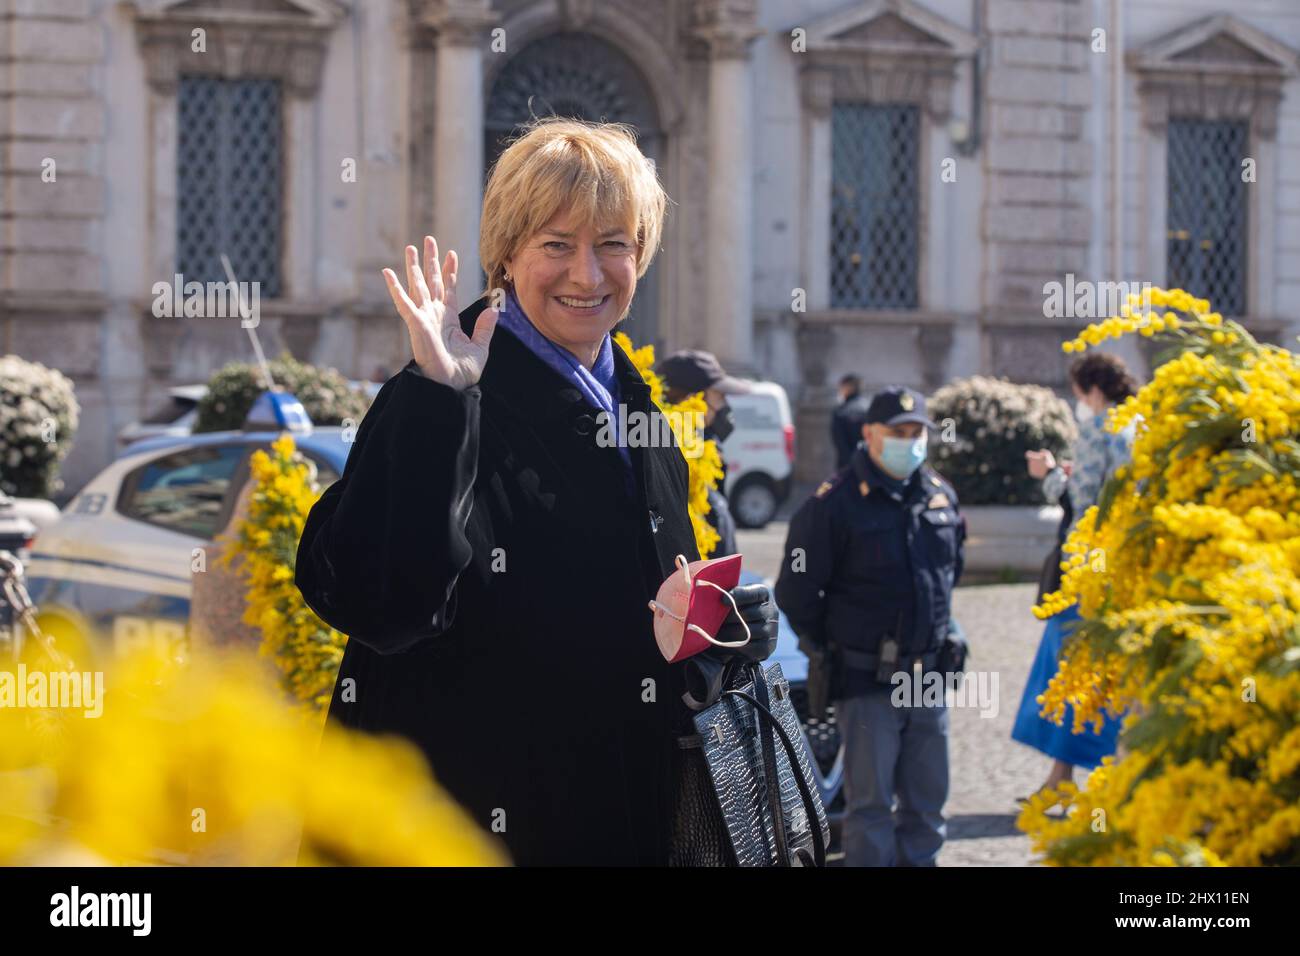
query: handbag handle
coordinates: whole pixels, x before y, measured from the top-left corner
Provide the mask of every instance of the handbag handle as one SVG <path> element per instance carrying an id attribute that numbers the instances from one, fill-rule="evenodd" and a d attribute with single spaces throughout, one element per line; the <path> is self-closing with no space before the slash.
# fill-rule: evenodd
<path id="1" fill-rule="evenodd" d="M 767 707 L 751 695 L 739 690 L 727 690 L 722 694 L 741 698 L 753 706 L 757 715 L 765 719 L 775 730 L 787 755 L 813 833 L 814 851 L 814 866 L 825 867 L 826 849 L 815 803 L 800 768 L 796 751 L 785 729 Z M 786 857 L 784 865 L 788 865 L 788 851 L 785 845 L 784 821 L 779 792 L 776 792 L 772 801 L 775 827 L 778 835 L 778 858 Z M 756 691 L 761 681 L 765 693 L 766 683 L 760 667 L 755 686 Z"/>
<path id="2" fill-rule="evenodd" d="M 759 733 L 762 747 L 765 787 L 769 797 L 769 804 L 773 809 L 773 831 L 778 867 L 790 867 L 788 839 L 780 796 L 780 785 L 775 751 L 770 733 L 762 733 L 760 721 L 756 720 L 756 729 Z M 769 689 L 760 664 L 754 662 L 749 669 L 752 673 L 755 700 L 764 708 L 770 708 Z"/>

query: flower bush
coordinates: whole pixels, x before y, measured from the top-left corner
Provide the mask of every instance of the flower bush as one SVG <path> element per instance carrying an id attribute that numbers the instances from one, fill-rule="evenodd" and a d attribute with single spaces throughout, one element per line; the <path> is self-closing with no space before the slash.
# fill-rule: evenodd
<path id="1" fill-rule="evenodd" d="M 710 488 L 716 487 L 723 476 L 722 459 L 715 441 L 703 439 L 702 433 L 695 426 L 708 407 L 700 394 L 693 395 L 674 405 L 665 405 L 663 401 L 664 389 L 662 380 L 653 370 L 655 358 L 653 345 L 636 348 L 625 333 L 619 332 L 613 338 L 627 354 L 650 388 L 652 400 L 665 412 L 673 428 L 678 446 L 685 451 L 688 468 L 688 511 L 700 556 L 706 558 L 717 546 L 721 537 L 705 517 L 711 509 L 707 496 Z"/>
<path id="2" fill-rule="evenodd" d="M 1072 353 L 1125 334 L 1168 335 L 1176 345 L 1149 384 L 1111 413 L 1106 426 L 1113 431 L 1138 421 L 1131 465 L 1119 469 L 1068 539 L 1061 589 L 1035 610 L 1043 618 L 1077 602 L 1082 619 L 1063 649 L 1059 671 L 1040 700 L 1045 715 L 1061 722 L 1067 703 L 1073 707 L 1075 729 L 1127 710 L 1120 753 L 1091 774 L 1082 793 L 1070 785 L 1034 797 L 1019 819 L 1049 863 L 1098 865 L 1300 864 L 1300 489 L 1300 363 L 1291 351 L 1257 342 L 1247 331 L 1183 290 L 1154 290 L 1147 304 L 1132 298 L 1119 315 L 1090 326 L 1063 348 Z M 1059 802 L 1068 807 L 1065 817 L 1048 816 L 1045 810 Z"/>
<path id="3" fill-rule="evenodd" d="M 11 355 L 0 357 L 0 489 L 13 496 L 49 498 L 63 487 L 57 471 L 70 449 L 78 425 L 79 407 L 71 380 L 58 371 Z"/>
<path id="4" fill-rule="evenodd" d="M 274 659 L 286 690 L 293 699 L 322 714 L 329 704 L 348 637 L 325 624 L 306 604 L 294 583 L 297 549 L 308 514 L 322 492 L 314 483 L 313 466 L 297 451 L 292 437 L 286 433 L 273 443 L 269 452 L 258 450 L 250 458 L 250 479 L 254 484 L 247 518 L 238 525 L 236 542 L 221 558 L 228 567 L 238 555 L 243 559 L 240 567 L 248 586 L 244 622 L 261 630 L 261 653 Z"/>
<path id="5" fill-rule="evenodd" d="M 931 465 L 953 484 L 962 505 L 1042 504 L 1041 482 L 1029 476 L 1024 452 L 1046 448 L 1060 458 L 1078 436 L 1071 409 L 1047 387 L 1012 383 L 1004 379 L 977 376 L 948 384 L 934 393 L 927 406 L 930 418 L 940 426 L 937 436 L 932 436 L 930 458 Z"/>
<path id="6" fill-rule="evenodd" d="M 369 405 L 369 399 L 351 386 L 336 369 L 320 368 L 298 361 L 287 353 L 268 363 L 275 384 L 297 397 L 315 425 L 341 425 L 346 418 L 359 423 Z M 253 403 L 265 390 L 258 367 L 245 363 L 229 363 L 209 380 L 207 394 L 199 401 L 195 432 L 234 430 L 241 428 Z"/>
<path id="7" fill-rule="evenodd" d="M 317 725 L 292 708 L 249 653 L 236 653 L 179 664 L 141 653 L 119 661 L 108 673 L 101 717 L 85 717 L 80 710 L 32 711 L 0 707 L 0 865 L 180 864 L 185 865 L 492 865 L 506 862 L 505 857 L 431 778 L 426 761 L 412 744 Z M 55 712 L 55 732 L 36 733 L 32 724 Z M 14 664 L 0 659 L 0 672 Z"/>

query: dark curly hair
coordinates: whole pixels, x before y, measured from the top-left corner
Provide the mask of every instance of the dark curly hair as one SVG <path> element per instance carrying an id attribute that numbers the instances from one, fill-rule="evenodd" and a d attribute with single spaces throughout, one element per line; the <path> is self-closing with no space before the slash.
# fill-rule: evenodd
<path id="1" fill-rule="evenodd" d="M 1085 395 L 1095 385 L 1109 402 L 1120 403 L 1137 392 L 1138 384 L 1123 359 L 1112 353 L 1094 351 L 1075 359 L 1069 369 L 1070 378 Z"/>

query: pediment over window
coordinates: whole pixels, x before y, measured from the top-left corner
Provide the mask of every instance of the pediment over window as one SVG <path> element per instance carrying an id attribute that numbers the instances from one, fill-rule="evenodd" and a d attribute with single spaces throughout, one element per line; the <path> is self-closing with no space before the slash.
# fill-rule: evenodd
<path id="1" fill-rule="evenodd" d="M 1274 77 L 1280 80 L 1296 73 L 1297 52 L 1271 36 L 1231 15 L 1222 14 L 1201 19 L 1153 40 L 1130 52 L 1130 65 L 1142 72 L 1188 73 Z"/>
<path id="2" fill-rule="evenodd" d="M 873 54 L 912 54 L 956 59 L 972 55 L 978 47 L 978 37 L 912 0 L 867 0 L 835 13 L 823 16 L 806 25 L 808 52 L 859 58 Z"/>
<path id="3" fill-rule="evenodd" d="M 1295 50 L 1266 33 L 1227 13 L 1200 19 L 1129 51 L 1128 62 L 1138 75 L 1144 125 L 1161 132 L 1171 116 L 1250 121 L 1253 134 L 1271 139 L 1276 135 L 1277 111 L 1286 80 L 1296 74 L 1299 61 Z"/>
<path id="4" fill-rule="evenodd" d="M 910 103 L 920 106 L 931 120 L 944 123 L 948 118 L 957 63 L 974 55 L 981 42 L 975 34 L 936 14 L 914 0 L 868 0 L 790 28 L 802 27 L 805 31 L 806 51 L 798 54 L 802 61 L 802 83 L 804 104 L 814 115 L 827 116 L 832 101 L 843 100 L 889 103 Z"/>
<path id="5" fill-rule="evenodd" d="M 306 21 L 323 26 L 333 26 L 346 15 L 347 8 L 335 0 L 135 0 L 134 6 L 140 18 L 171 18 L 184 17 L 217 21 L 246 20 L 258 22 L 301 24 Z"/>
<path id="6" fill-rule="evenodd" d="M 180 73 L 197 73 L 227 77 L 260 76 L 281 79 L 290 92 L 308 98 L 319 91 L 322 65 L 330 32 L 347 16 L 348 8 L 338 0 L 136 0 L 129 4 L 135 15 L 138 42 L 146 63 L 149 84 L 159 93 L 174 94 Z M 203 29 L 202 50 L 196 50 L 195 30 Z"/>

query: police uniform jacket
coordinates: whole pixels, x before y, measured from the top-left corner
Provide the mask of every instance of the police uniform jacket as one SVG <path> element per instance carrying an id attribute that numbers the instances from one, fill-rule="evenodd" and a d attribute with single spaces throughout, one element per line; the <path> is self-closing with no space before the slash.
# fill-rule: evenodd
<path id="1" fill-rule="evenodd" d="M 885 636 L 897 638 L 900 655 L 921 656 L 938 650 L 948 629 L 952 592 L 961 574 L 965 531 L 953 486 L 924 464 L 897 491 L 888 486 L 863 445 L 856 449 L 848 466 L 826 482 L 801 507 L 791 520 L 780 574 L 775 591 L 777 602 L 799 635 L 819 645 L 831 643 L 864 653 L 877 654 Z"/>

